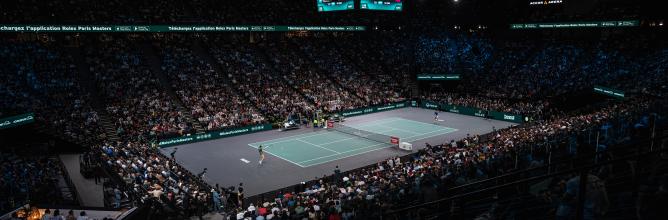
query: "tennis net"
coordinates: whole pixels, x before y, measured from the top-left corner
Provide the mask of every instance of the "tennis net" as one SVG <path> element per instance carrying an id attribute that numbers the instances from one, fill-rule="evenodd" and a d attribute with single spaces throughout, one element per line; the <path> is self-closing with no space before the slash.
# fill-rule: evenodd
<path id="1" fill-rule="evenodd" d="M 368 131 L 355 128 L 341 124 L 336 124 L 332 129 L 339 132 L 343 133 L 360 137 L 374 141 L 382 143 L 393 144 L 392 141 L 394 139 L 398 139 L 398 138 L 387 135 L 376 133 L 370 132 Z"/>

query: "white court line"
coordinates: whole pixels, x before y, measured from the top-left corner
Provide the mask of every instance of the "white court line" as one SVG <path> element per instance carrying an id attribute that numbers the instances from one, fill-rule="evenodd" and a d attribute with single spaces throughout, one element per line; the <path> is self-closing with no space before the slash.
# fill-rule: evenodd
<path id="1" fill-rule="evenodd" d="M 306 168 L 305 167 L 301 165 L 290 160 L 284 158 L 280 156 L 274 154 L 270 152 L 265 150 L 264 152 L 275 157 L 282 159 L 298 166 L 302 168 Z M 251 144 L 248 144 L 248 145 L 257 149 L 257 147 Z"/>
<path id="2" fill-rule="evenodd" d="M 318 131 L 312 131 L 314 132 L 309 132 L 298 134 L 292 136 L 277 138 L 269 140 L 268 141 L 280 140 L 287 139 L 295 137 L 300 137 L 306 135 L 307 135 L 308 138 L 308 135 L 314 135 L 315 132 L 319 134 L 315 134 L 316 135 L 321 135 L 317 132 L 320 132 Z M 261 142 L 255 142 L 258 143 L 263 143 Z"/>
<path id="3" fill-rule="evenodd" d="M 362 149 L 365 149 L 381 145 L 386 143 L 377 144 L 365 147 L 342 152 L 332 155 L 324 156 L 303 161 L 298 162 L 294 162 L 272 153 L 268 151 L 264 151 L 271 155 L 289 162 L 303 168 L 342 159 L 386 148 L 388 147 L 374 149 L 342 157 L 324 161 L 313 164 L 305 166 L 300 163 L 308 162 L 319 159 L 336 156 L 342 154 Z M 398 121 L 406 121 L 414 123 L 424 124 L 433 127 L 442 127 L 445 129 L 441 129 L 404 138 L 402 139 L 408 139 L 442 131 L 449 131 L 443 134 L 454 132 L 459 130 L 443 126 L 430 124 L 422 122 L 405 119 L 396 117 L 397 118 L 390 118 L 393 120 L 387 120 L 376 123 L 360 126 L 357 127 L 364 127 L 373 125 L 377 125 L 386 123 Z M 324 132 L 316 134 L 304 136 L 304 134 L 282 138 L 274 139 L 275 140 L 287 139 L 287 140 L 275 142 L 259 142 L 248 145 L 254 148 L 258 148 L 252 144 L 262 143 L 266 145 L 268 149 L 269 145 L 295 140 L 295 137 L 304 138 L 316 136 L 329 133 L 330 132 Z M 408 141 L 415 141 L 432 137 L 441 134 L 437 134 Z M 329 150 L 335 152 L 333 150 L 321 147 L 321 148 Z M 311 143 L 308 143 L 312 145 L 317 146 Z M 392 131 L 390 130 L 386 131 L 383 132 Z M 391 148 L 391 145 L 387 146 Z M 298 140 L 304 142 L 306 141 Z"/>
<path id="4" fill-rule="evenodd" d="M 390 135 L 384 134 L 385 132 L 389 132 L 395 130 L 399 130 L 397 129 L 391 128 L 390 130 L 378 131 L 372 131 L 360 129 L 359 130 L 365 131 L 371 133 L 377 134 L 381 134 L 389 136 L 392 136 Z M 360 137 L 360 136 L 347 133 L 341 132 L 342 133 L 348 135 Z M 386 127 L 389 128 L 391 127 Z"/>
<path id="5" fill-rule="evenodd" d="M 301 161 L 297 163 L 302 163 L 307 162 L 324 158 L 335 156 L 342 154 L 349 153 L 347 152 L 352 152 L 357 150 L 369 148 L 385 144 L 387 143 L 380 143 L 378 144 L 372 145 L 360 148 L 358 148 L 346 151 L 341 152 L 338 154 L 333 155 L 323 156 L 302 161 Z M 347 157 L 341 157 L 343 158 L 339 158 L 337 159 L 342 159 Z M 389 145 L 391 144 L 386 144 Z M 348 157 L 350 156 L 346 156 Z"/>
<path id="6" fill-rule="evenodd" d="M 410 142 L 424 139 L 440 135 L 445 134 L 451 133 L 457 131 L 458 131 L 458 129 L 449 128 L 443 129 L 442 129 L 417 135 L 405 138 L 407 139 L 415 137 L 419 137 L 420 136 L 429 134 L 442 131 L 448 131 L 448 132 L 440 134 L 436 134 L 434 135 L 428 136 L 413 140 L 407 140 Z M 400 137 L 400 141 L 405 141 L 401 139 Z"/>
<path id="7" fill-rule="evenodd" d="M 329 133 L 323 130 L 321 131 L 316 131 L 317 134 L 306 133 L 297 135 L 280 138 L 270 140 L 268 141 L 251 143 L 254 144 L 273 145 L 273 144 L 286 142 L 291 141 L 292 141 L 296 138 L 305 138 L 317 136 Z M 379 124 L 387 123 L 402 120 L 402 118 L 401 118 L 393 117 L 395 118 L 390 118 L 376 121 L 372 122 L 369 124 L 361 126 L 357 127 L 362 127 Z M 379 123 L 374 123 L 377 122 Z M 281 141 L 276 141 L 279 140 Z"/>
<path id="8" fill-rule="evenodd" d="M 410 133 L 415 134 L 421 134 L 416 132 L 415 132 L 402 129 L 389 127 L 390 126 L 379 125 L 379 126 L 387 128 L 392 128 L 392 130 L 397 130 Z"/>
<path id="9" fill-rule="evenodd" d="M 381 144 L 377 144 L 361 148 L 354 149 L 342 152 L 338 154 L 325 156 L 320 157 L 298 162 L 296 163 L 301 163 L 308 162 L 319 159 L 335 156 L 346 153 L 362 149 L 364 149 L 380 145 L 386 144 L 388 143 L 379 143 Z M 308 166 L 311 166 L 328 162 L 335 160 L 343 159 L 349 157 L 354 156 L 365 153 L 381 149 L 383 149 L 384 148 L 379 148 L 373 150 L 355 154 L 327 161 L 314 164 Z M 412 138 L 440 131 L 443 131 L 453 129 L 451 128 L 446 128 L 448 129 L 443 129 L 434 131 L 427 133 L 406 137 L 406 139 Z M 421 138 L 423 139 L 428 138 L 430 137 L 424 137 L 426 138 Z M 387 147 L 391 147 L 391 144 L 390 146 Z M 434 136 L 429 136 L 432 137 Z M 416 139 L 419 140 L 421 139 Z M 414 141 L 416 140 L 411 140 Z"/>
<path id="10" fill-rule="evenodd" d="M 389 147 L 376 148 L 366 151 L 358 153 L 343 157 L 339 158 L 336 158 L 319 162 L 317 163 L 311 164 L 305 167 L 307 167 L 313 166 L 317 165 L 330 162 L 333 161 L 343 159 L 350 157 L 359 155 L 375 151 L 391 147 L 392 146 L 387 146 Z M 360 148 L 363 149 L 365 148 Z"/>
<path id="11" fill-rule="evenodd" d="M 449 127 L 438 125 L 428 123 L 417 121 L 405 119 L 402 118 L 403 120 L 408 121 L 412 123 L 415 123 L 427 125 L 432 127 L 436 126 L 434 127 L 440 127 L 449 128 Z M 453 129 L 455 128 L 450 128 Z"/>
<path id="12" fill-rule="evenodd" d="M 272 145 L 277 143 L 281 143 L 290 141 L 294 141 L 295 139 L 302 138 L 312 137 L 321 135 L 329 133 L 330 132 L 322 131 L 316 131 L 317 134 L 310 135 L 304 136 L 298 135 L 281 138 L 269 140 L 269 141 L 260 142 L 252 143 L 253 144 L 257 144 Z M 273 141 L 276 140 L 282 140 L 280 139 L 284 139 L 286 140 L 278 141 Z M 310 133 L 305 133 L 308 134 Z"/>
<path id="13" fill-rule="evenodd" d="M 340 152 L 329 149 L 321 146 L 317 144 L 311 143 L 307 141 L 302 140 L 298 138 L 298 139 L 295 140 L 311 145 L 315 146 L 319 148 L 324 149 L 338 154 L 342 154 Z"/>
<path id="14" fill-rule="evenodd" d="M 245 163 L 250 163 L 250 161 L 244 158 L 241 158 L 240 160 Z"/>
<path id="15" fill-rule="evenodd" d="M 328 145 L 333 143 L 342 142 L 348 140 L 355 139 L 355 137 L 351 137 L 351 138 L 340 139 L 340 140 L 328 142 L 319 144 L 320 145 Z"/>
<path id="16" fill-rule="evenodd" d="M 393 120 L 380 123 L 377 124 L 379 126 L 390 128 L 393 128 L 383 125 L 379 125 L 381 124 L 398 121 L 404 121 L 407 123 L 415 123 L 427 125 L 430 127 L 439 127 L 444 128 L 453 129 L 455 128 L 451 128 L 443 126 L 426 123 L 397 117 L 395 118 L 393 118 Z M 415 134 L 421 134 L 419 133 L 418 133 L 402 129 L 394 128 L 397 130 L 399 130 Z M 438 130 L 426 133 L 424 133 L 421 135 L 432 133 L 437 131 L 441 131 L 444 129 L 440 129 Z M 362 125 L 364 126 L 359 126 L 361 127 L 372 126 L 370 125 Z M 453 130 L 456 131 L 457 131 L 457 129 Z M 376 125 L 376 124 L 372 124 L 372 125 Z"/>
<path id="17" fill-rule="evenodd" d="M 391 118 L 383 119 L 375 121 L 373 121 L 369 123 L 365 123 L 359 126 L 355 125 L 351 125 L 350 127 L 354 127 L 360 129 L 358 128 L 363 127 L 379 125 L 396 121 L 398 121 L 402 120 L 402 118 L 394 117 Z"/>
<path id="18" fill-rule="evenodd" d="M 346 152 L 344 152 L 340 153 L 336 151 L 326 148 L 301 140 L 298 139 L 300 138 L 304 138 L 316 136 L 323 134 L 330 133 L 328 132 L 323 132 L 323 133 L 301 137 L 294 139 L 288 139 L 283 141 L 275 142 L 259 142 L 248 144 L 250 146 L 257 149 L 258 147 L 253 144 L 257 144 L 261 143 L 265 145 L 265 152 L 271 155 L 289 162 L 303 168 L 306 167 L 298 163 L 294 162 L 293 161 L 282 157 L 272 153 L 267 149 L 274 144 L 279 143 L 290 141 L 294 141 L 295 140 L 303 142 L 334 152 L 338 153 L 333 155 L 328 155 L 331 156 L 339 155 L 341 154 Z M 295 135 L 297 136 L 293 136 L 282 138 L 284 139 L 288 138 L 292 138 L 300 136 L 301 135 Z M 349 139 L 355 139 L 360 137 L 353 137 Z M 378 146 L 376 145 L 371 145 L 373 146 L 369 146 L 369 147 Z M 364 148 L 358 148 L 357 150 L 362 149 L 366 149 Z M 342 141 L 344 140 L 340 140 L 338 141 Z M 320 157 L 323 158 L 325 157 Z"/>
<path id="19" fill-rule="evenodd" d="M 360 137 L 361 136 L 350 135 L 353 136 L 354 137 L 339 140 L 326 143 L 317 145 L 316 144 L 312 144 L 317 146 L 323 148 L 326 148 L 321 146 L 323 145 L 328 145 L 334 143 L 340 142 L 353 139 L 359 139 Z M 344 152 L 338 153 L 337 151 L 338 154 L 335 155 L 341 154 L 346 152 Z M 392 130 L 387 130 L 389 131 L 394 130 L 396 129 L 390 129 Z M 374 146 L 376 145 L 371 145 Z M 329 155 L 332 156 L 334 155 Z M 344 134 L 346 134 L 345 132 Z M 347 134 L 349 135 L 351 134 Z M 328 149 L 327 147 L 326 149 Z M 363 147 L 362 149 L 364 149 Z M 332 151 L 334 151 L 333 149 Z"/>

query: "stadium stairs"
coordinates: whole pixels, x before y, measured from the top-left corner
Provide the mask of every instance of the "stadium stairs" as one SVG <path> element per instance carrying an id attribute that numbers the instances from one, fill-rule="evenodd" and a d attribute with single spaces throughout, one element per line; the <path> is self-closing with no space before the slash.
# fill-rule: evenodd
<path id="1" fill-rule="evenodd" d="M 184 118 L 188 120 L 195 130 L 196 133 L 204 133 L 205 129 L 202 124 L 193 117 L 190 110 L 186 106 L 179 97 L 175 91 L 169 79 L 162 70 L 162 62 L 155 50 L 150 43 L 146 42 L 142 43 L 134 42 L 143 52 L 142 56 L 146 62 L 147 66 L 154 75 L 158 80 L 161 86 L 167 93 L 175 104 L 179 111 L 183 113 Z"/>
<path id="2" fill-rule="evenodd" d="M 91 74 L 89 66 L 82 55 L 81 49 L 78 47 L 67 47 L 65 50 L 71 55 L 77 64 L 78 76 L 80 82 L 83 90 L 90 95 L 91 105 L 97 113 L 99 117 L 99 124 L 102 128 L 107 139 L 112 141 L 116 141 L 120 140 L 116 133 L 114 122 L 111 118 L 107 113 L 105 107 L 105 101 L 103 97 L 99 94 Z M 90 145 L 85 147 L 91 147 Z"/>

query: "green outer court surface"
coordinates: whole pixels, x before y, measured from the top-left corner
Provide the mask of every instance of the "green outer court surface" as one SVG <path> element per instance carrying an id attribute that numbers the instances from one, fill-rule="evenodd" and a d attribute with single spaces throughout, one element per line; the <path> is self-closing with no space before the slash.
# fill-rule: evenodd
<path id="1" fill-rule="evenodd" d="M 264 147 L 265 152 L 301 167 L 307 167 L 366 153 L 390 147 L 389 139 L 386 144 L 364 138 L 335 131 L 320 130 L 319 131 L 254 143 L 248 145 L 257 149 L 260 144 Z M 457 129 L 395 117 L 354 125 L 346 125 L 354 128 L 384 135 L 399 137 L 401 142 L 411 142 L 457 131 Z"/>

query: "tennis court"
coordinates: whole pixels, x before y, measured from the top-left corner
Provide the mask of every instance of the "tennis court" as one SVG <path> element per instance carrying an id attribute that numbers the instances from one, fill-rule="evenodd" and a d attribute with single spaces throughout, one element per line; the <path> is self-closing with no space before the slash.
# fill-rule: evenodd
<path id="1" fill-rule="evenodd" d="M 266 153 L 282 159 L 301 167 L 307 167 L 341 159 L 374 151 L 393 146 L 389 143 L 389 139 L 385 142 L 381 142 L 342 132 L 327 130 L 323 130 L 315 132 L 248 144 L 253 148 L 257 148 L 262 145 Z M 370 122 L 352 125 L 346 124 L 347 126 L 367 132 L 390 136 L 399 137 L 401 142 L 411 142 L 457 131 L 457 129 L 395 117 Z"/>

